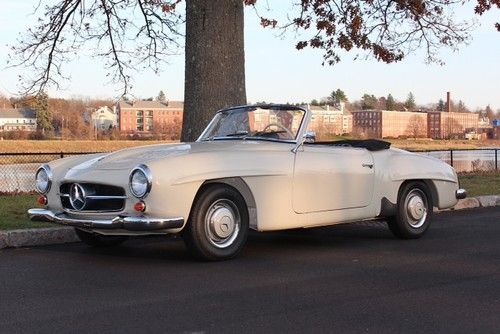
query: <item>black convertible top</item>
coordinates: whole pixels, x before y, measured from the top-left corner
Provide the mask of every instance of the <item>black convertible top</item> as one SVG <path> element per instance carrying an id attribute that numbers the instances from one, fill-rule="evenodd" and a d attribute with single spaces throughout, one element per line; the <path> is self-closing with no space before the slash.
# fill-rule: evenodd
<path id="1" fill-rule="evenodd" d="M 349 147 L 364 148 L 370 151 L 377 151 L 381 150 L 390 149 L 391 143 L 382 140 L 374 139 L 367 139 L 365 140 L 343 140 L 327 142 L 321 142 L 307 143 L 309 144 L 318 145 L 341 146 Z"/>

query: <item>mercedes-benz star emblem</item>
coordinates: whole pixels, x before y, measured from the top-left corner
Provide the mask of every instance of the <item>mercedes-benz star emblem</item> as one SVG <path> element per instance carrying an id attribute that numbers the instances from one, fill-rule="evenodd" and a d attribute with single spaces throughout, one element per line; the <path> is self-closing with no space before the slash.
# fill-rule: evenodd
<path id="1" fill-rule="evenodd" d="M 85 207 L 86 201 L 85 193 L 84 189 L 80 184 L 76 183 L 75 183 L 71 185 L 70 190 L 69 199 L 71 204 L 74 209 L 79 211 L 83 209 Z"/>

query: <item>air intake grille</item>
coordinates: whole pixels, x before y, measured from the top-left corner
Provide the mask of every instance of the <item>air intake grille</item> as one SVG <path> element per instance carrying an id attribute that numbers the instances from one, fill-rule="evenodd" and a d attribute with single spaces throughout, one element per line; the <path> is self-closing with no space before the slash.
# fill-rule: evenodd
<path id="1" fill-rule="evenodd" d="M 65 183 L 60 186 L 60 197 L 62 206 L 66 209 L 71 211 L 92 212 L 110 212 L 123 210 L 126 198 L 125 191 L 123 188 L 109 185 L 86 183 Z"/>

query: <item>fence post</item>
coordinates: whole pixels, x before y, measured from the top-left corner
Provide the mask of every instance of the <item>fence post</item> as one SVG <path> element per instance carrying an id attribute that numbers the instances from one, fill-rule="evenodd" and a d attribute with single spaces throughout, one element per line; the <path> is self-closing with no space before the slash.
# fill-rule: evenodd
<path id="1" fill-rule="evenodd" d="M 498 171 L 498 149 L 495 149 L 495 171 Z"/>
<path id="2" fill-rule="evenodd" d="M 453 151 L 454 150 L 450 149 L 450 163 L 453 168 L 454 161 L 453 163 Z"/>
<path id="3" fill-rule="evenodd" d="M 64 153 L 62 152 L 60 152 L 60 158 L 64 158 Z"/>

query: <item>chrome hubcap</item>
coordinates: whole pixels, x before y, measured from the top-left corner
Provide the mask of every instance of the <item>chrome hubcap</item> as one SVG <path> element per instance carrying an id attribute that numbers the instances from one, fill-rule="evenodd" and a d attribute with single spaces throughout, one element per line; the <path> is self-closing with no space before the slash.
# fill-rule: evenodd
<path id="1" fill-rule="evenodd" d="M 238 209 L 234 203 L 227 199 L 221 199 L 214 202 L 209 208 L 205 217 L 205 229 L 209 242 L 216 247 L 223 248 L 230 246 L 235 240 L 239 233 L 241 221 Z"/>
<path id="2" fill-rule="evenodd" d="M 409 224 L 414 228 L 418 228 L 422 226 L 425 222 L 427 215 L 427 201 L 424 193 L 419 189 L 413 189 L 408 195 L 405 202 L 406 211 L 408 219 Z"/>

